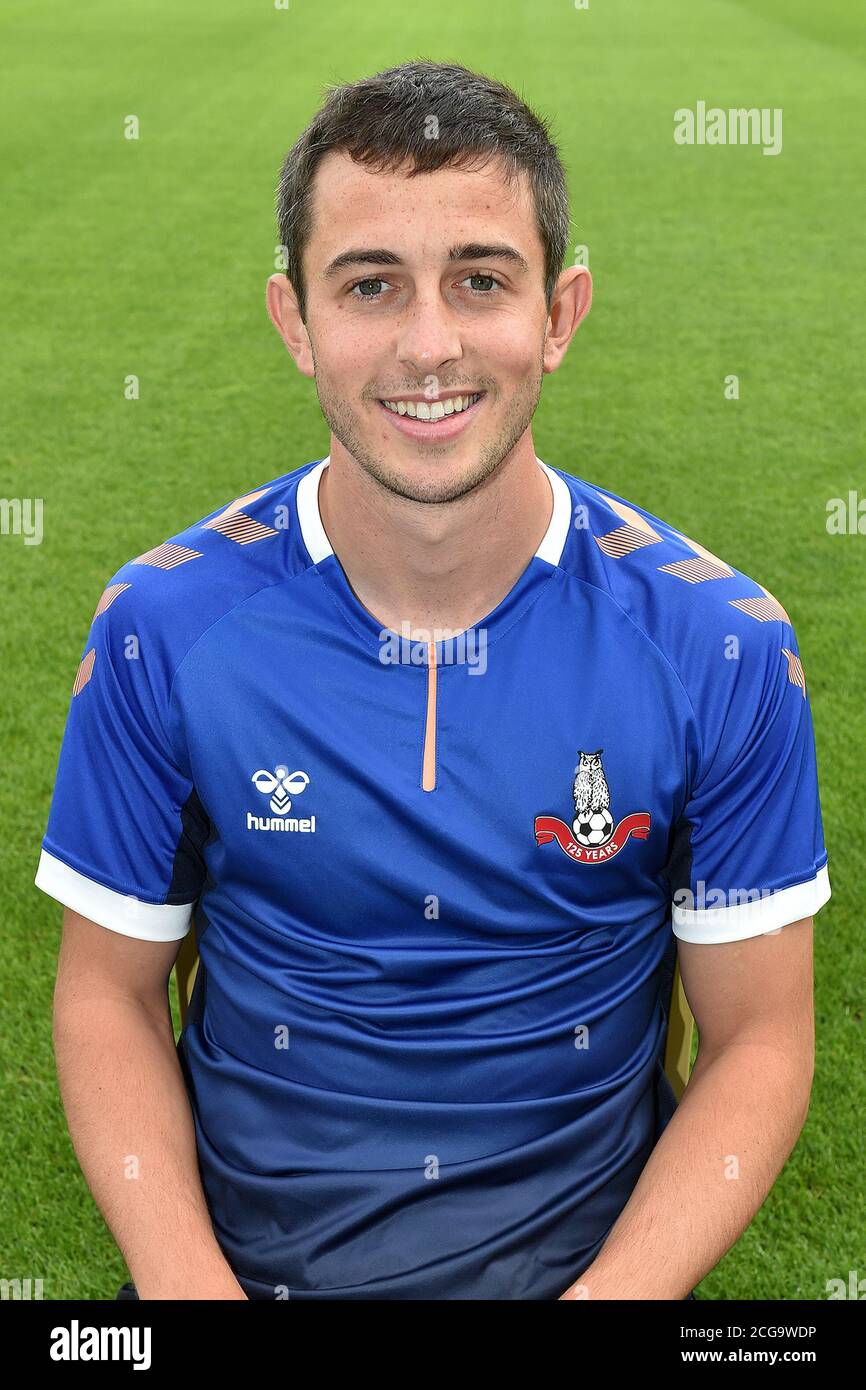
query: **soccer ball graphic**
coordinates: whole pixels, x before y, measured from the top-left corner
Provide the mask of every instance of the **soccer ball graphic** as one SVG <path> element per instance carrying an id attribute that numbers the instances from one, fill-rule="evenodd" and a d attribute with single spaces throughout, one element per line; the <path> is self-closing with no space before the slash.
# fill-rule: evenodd
<path id="1" fill-rule="evenodd" d="M 579 812 L 572 824 L 574 836 L 578 843 L 586 847 L 598 847 L 606 843 L 612 837 L 614 826 L 613 820 L 607 808 L 594 811 Z"/>

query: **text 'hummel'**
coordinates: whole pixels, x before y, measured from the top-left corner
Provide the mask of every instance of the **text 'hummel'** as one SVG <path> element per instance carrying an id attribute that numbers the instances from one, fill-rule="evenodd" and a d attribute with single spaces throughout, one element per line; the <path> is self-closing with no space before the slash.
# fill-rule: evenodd
<path id="1" fill-rule="evenodd" d="M 296 831 L 314 833 L 316 829 L 315 820 L 315 815 L 308 818 L 260 817 L 255 815 L 251 812 L 247 812 L 247 829 L 253 830 Z"/>

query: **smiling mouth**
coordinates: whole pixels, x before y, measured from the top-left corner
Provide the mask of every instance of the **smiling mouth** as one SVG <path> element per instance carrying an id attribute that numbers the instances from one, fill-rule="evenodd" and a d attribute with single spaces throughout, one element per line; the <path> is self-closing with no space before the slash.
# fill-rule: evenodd
<path id="1" fill-rule="evenodd" d="M 454 415 L 462 413 L 480 400 L 485 392 L 479 392 L 436 401 L 408 401 L 402 400 L 394 401 L 381 399 L 379 403 L 393 414 L 432 423 Z"/>

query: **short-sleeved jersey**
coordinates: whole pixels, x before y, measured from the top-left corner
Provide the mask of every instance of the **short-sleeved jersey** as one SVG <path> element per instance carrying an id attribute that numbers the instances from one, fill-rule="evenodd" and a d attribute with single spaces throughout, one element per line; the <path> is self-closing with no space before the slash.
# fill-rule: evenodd
<path id="1" fill-rule="evenodd" d="M 553 492 L 550 523 L 536 553 L 504 599 L 470 631 L 415 640 L 383 628 L 356 596 L 322 526 L 317 490 L 327 457 L 257 487 L 116 571 L 97 604 L 74 684 L 36 885 L 113 932 L 170 941 L 195 930 L 200 963 L 178 1051 L 195 1124 L 201 1178 L 217 1240 L 251 1298 L 416 1299 L 555 1299 L 588 1267 L 623 1208 L 675 1104 L 663 1067 L 667 996 L 677 941 L 728 943 L 813 915 L 830 896 L 809 699 L 793 626 L 768 590 L 639 506 L 538 460 Z"/>

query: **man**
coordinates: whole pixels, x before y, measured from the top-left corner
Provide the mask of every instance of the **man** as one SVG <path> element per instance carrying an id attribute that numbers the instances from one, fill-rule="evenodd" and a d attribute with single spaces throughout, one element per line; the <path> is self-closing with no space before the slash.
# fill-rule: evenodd
<path id="1" fill-rule="evenodd" d="M 277 203 L 288 273 L 270 277 L 267 309 L 300 372 L 313 379 L 331 435 L 328 456 L 261 483 L 118 570 L 99 601 L 76 680 L 36 883 L 67 906 L 56 1006 L 57 1061 L 70 1128 L 83 1169 L 144 1298 L 451 1299 L 683 1299 L 750 1222 L 792 1149 L 807 1112 L 813 1065 L 811 918 L 829 896 L 810 710 L 794 632 L 782 607 L 764 588 L 645 510 L 536 456 L 530 429 L 544 374 L 557 368 L 591 301 L 586 268 L 561 269 L 570 226 L 563 170 L 544 126 L 509 89 L 457 66 L 415 62 L 333 91 L 284 162 Z M 700 1056 L 678 1109 L 662 1069 L 667 995 L 675 949 L 700 1034 Z M 180 939 L 194 926 L 201 965 L 176 1054 L 165 991 Z"/>

